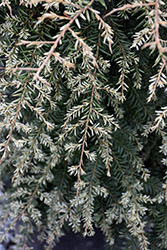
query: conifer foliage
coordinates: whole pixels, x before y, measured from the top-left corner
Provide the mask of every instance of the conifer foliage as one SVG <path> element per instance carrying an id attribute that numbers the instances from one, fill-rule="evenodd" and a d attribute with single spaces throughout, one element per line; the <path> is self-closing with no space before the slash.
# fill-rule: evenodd
<path id="1" fill-rule="evenodd" d="M 0 163 L 1 209 L 1 225 L 10 217 L 11 223 L 6 228 L 5 234 L 0 237 L 2 241 L 7 232 L 19 222 L 18 234 L 16 238 L 15 249 L 28 249 L 29 238 L 36 227 L 40 232 L 40 240 L 46 242 L 46 249 L 52 249 L 57 240 L 64 234 L 63 227 L 68 225 L 75 233 L 80 232 L 85 236 L 94 236 L 96 226 L 101 229 L 111 249 L 118 249 L 115 242 L 116 237 L 124 238 L 126 245 L 125 249 L 157 250 L 167 249 L 167 132 L 166 125 L 167 107 L 166 80 L 167 66 L 167 2 L 162 0 L 12 0 L 1 0 L 0 8 Z"/>

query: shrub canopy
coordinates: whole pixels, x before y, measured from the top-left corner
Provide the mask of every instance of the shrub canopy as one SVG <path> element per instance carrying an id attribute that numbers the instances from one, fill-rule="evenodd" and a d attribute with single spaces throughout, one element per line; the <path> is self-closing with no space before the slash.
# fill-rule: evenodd
<path id="1" fill-rule="evenodd" d="M 93 236 L 96 227 L 101 229 L 112 249 L 117 249 L 115 238 L 120 237 L 126 239 L 126 249 L 157 250 L 167 249 L 167 157 L 166 101 L 167 43 L 167 2 L 160 0 L 49 0 L 1 0 L 0 7 L 0 131 L 0 155 L 1 197 L 1 216 L 4 223 L 10 217 L 11 222 L 6 229 L 6 233 L 19 221 L 19 232 L 16 238 L 16 249 L 29 249 L 28 240 L 35 227 L 41 231 L 40 239 L 47 242 L 46 249 L 52 249 L 55 241 L 63 235 L 63 226 L 70 226 L 74 233 L 80 232 L 85 236 Z"/>

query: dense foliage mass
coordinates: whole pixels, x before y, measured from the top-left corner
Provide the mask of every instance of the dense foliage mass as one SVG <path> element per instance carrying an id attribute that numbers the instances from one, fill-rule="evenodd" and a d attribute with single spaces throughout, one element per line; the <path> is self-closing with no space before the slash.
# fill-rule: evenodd
<path id="1" fill-rule="evenodd" d="M 5 221 L 10 218 L 11 222 L 6 229 L 6 233 L 19 221 L 19 230 L 16 239 L 15 249 L 28 249 L 29 236 L 36 227 L 40 230 L 40 239 L 46 242 L 46 248 L 51 249 L 58 238 L 62 237 L 64 226 L 70 226 L 73 232 L 80 232 L 85 236 L 93 236 L 96 227 L 101 229 L 111 249 L 117 249 L 116 238 L 124 238 L 127 246 L 121 249 L 162 250 L 167 248 L 167 143 L 167 131 L 166 127 L 167 105 L 166 77 L 167 67 L 167 4 L 165 0 L 41 0 L 1 0 L 0 9 L 0 140 L 1 212 L 1 223 L 5 225 Z"/>

